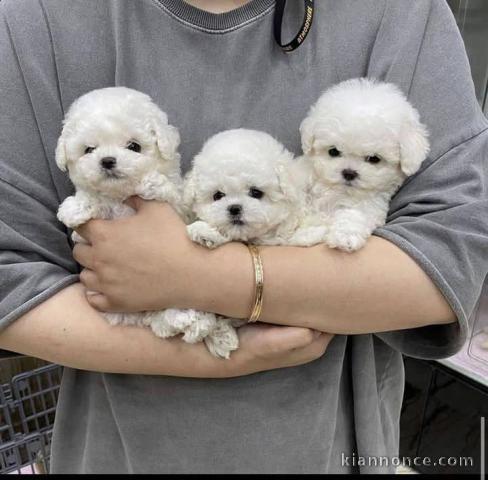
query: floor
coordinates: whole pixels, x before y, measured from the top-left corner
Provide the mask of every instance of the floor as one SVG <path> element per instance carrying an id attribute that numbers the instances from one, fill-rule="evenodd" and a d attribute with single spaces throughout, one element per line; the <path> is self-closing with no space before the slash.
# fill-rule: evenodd
<path id="1" fill-rule="evenodd" d="M 397 466 L 396 474 L 417 474 L 418 472 L 406 466 L 399 466 L 398 468 Z"/>

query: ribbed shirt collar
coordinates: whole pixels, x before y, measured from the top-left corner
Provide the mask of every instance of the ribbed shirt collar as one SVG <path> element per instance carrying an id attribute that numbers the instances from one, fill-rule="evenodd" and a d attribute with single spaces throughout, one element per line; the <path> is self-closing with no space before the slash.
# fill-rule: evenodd
<path id="1" fill-rule="evenodd" d="M 272 8 L 275 2 L 274 0 L 252 0 L 243 6 L 228 12 L 220 14 L 211 13 L 197 8 L 181 0 L 158 0 L 161 5 L 177 18 L 186 23 L 207 31 L 222 32 L 228 30 L 232 30 L 257 18 Z"/>

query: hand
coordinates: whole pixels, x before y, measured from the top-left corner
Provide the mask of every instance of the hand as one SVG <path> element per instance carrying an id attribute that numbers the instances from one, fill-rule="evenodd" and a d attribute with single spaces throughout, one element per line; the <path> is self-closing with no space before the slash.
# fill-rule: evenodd
<path id="1" fill-rule="evenodd" d="M 91 220 L 75 230 L 90 244 L 76 244 L 73 251 L 74 258 L 85 268 L 81 273 L 80 280 L 89 291 L 96 292 L 87 296 L 89 303 L 99 310 L 111 312 L 133 312 L 147 310 L 157 310 L 169 307 L 185 307 L 181 298 L 185 291 L 197 290 L 192 273 L 196 268 L 206 249 L 192 242 L 187 236 L 185 224 L 168 204 L 151 201 L 144 201 L 137 197 L 132 197 L 129 204 L 137 211 L 134 216 L 112 220 Z"/>
<path id="2" fill-rule="evenodd" d="M 300 365 L 316 360 L 324 354 L 330 342 L 334 335 L 319 332 L 308 328 L 275 326 L 267 324 L 259 323 L 255 324 L 248 324 L 238 329 L 240 344 L 240 348 L 231 354 L 230 360 L 220 360 L 231 369 L 229 376 L 245 375 L 261 371 Z"/>

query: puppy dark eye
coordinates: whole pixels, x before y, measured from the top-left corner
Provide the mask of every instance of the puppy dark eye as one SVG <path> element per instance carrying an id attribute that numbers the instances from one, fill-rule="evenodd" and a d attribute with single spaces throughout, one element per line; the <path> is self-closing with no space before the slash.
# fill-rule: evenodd
<path id="1" fill-rule="evenodd" d="M 217 201 L 225 197 L 225 194 L 223 192 L 219 191 L 218 191 L 214 193 L 213 198 L 214 201 Z"/>
<path id="2" fill-rule="evenodd" d="M 342 155 L 340 151 L 337 148 L 333 147 L 331 148 L 330 148 L 328 152 L 329 156 L 334 157 L 340 157 Z"/>
<path id="3" fill-rule="evenodd" d="M 376 155 L 372 155 L 374 156 L 368 156 L 365 158 L 366 162 L 370 163 L 371 164 L 378 164 L 381 160 L 381 158 Z"/>
<path id="4" fill-rule="evenodd" d="M 127 146 L 126 148 L 137 153 L 140 153 L 141 149 L 141 147 L 138 143 L 134 142 L 130 142 Z"/>
<path id="5" fill-rule="evenodd" d="M 84 154 L 88 154 L 93 152 L 94 151 L 96 147 L 93 147 L 87 146 L 84 151 Z"/>
<path id="6" fill-rule="evenodd" d="M 264 196 L 264 192 L 255 187 L 251 187 L 248 194 L 253 198 L 260 199 Z"/>

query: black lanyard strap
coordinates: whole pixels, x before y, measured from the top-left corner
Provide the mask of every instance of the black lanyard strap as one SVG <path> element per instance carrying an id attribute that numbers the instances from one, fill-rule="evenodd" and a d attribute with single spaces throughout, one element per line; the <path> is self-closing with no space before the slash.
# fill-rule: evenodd
<path id="1" fill-rule="evenodd" d="M 311 29 L 314 11 L 314 0 L 304 0 L 305 11 L 302 25 L 298 33 L 292 41 L 286 44 L 282 44 L 281 36 L 282 24 L 286 3 L 286 0 L 276 0 L 275 14 L 274 19 L 274 36 L 276 41 L 283 51 L 290 52 L 298 48 L 305 39 Z"/>

